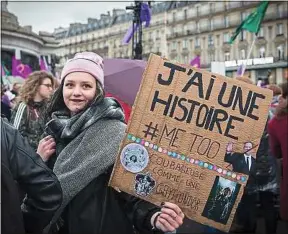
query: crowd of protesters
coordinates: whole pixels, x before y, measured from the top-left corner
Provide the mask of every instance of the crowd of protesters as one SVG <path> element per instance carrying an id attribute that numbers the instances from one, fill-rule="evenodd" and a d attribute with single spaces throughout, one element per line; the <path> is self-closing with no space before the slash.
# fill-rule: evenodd
<path id="1" fill-rule="evenodd" d="M 183 222 L 184 214 L 176 204 L 163 201 L 161 208 L 122 192 L 120 193 L 107 186 L 120 143 L 124 135 L 126 127 L 125 118 L 121 104 L 113 98 L 105 97 L 104 86 L 104 67 L 102 58 L 93 52 L 78 53 L 66 63 L 62 71 L 60 82 L 47 72 L 37 71 L 30 74 L 23 84 L 16 83 L 9 87 L 1 86 L 1 129 L 2 205 L 2 233 L 57 233 L 61 234 L 84 233 L 132 233 L 136 230 L 141 233 L 175 231 Z M 255 233 L 257 220 L 257 202 L 261 205 L 265 220 L 266 233 L 276 233 L 279 216 L 288 225 L 288 97 L 288 88 L 286 83 L 279 86 L 272 84 L 262 87 L 273 90 L 273 98 L 256 158 L 256 169 L 250 176 L 232 226 L 231 232 Z M 280 187 L 280 211 L 275 208 Z M 24 200 L 17 198 L 20 188 L 26 196 Z M 252 80 L 241 76 L 238 80 L 252 84 Z M 216 232 L 209 228 L 208 232 Z"/>

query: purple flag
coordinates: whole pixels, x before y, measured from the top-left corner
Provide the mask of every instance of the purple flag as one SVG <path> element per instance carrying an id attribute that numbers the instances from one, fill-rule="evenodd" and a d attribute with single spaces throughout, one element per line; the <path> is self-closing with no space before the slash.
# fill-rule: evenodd
<path id="1" fill-rule="evenodd" d="M 39 60 L 41 61 L 39 61 L 40 65 L 40 70 L 47 71 L 49 70 L 47 65 L 46 60 L 43 60 L 46 58 L 43 59 L 41 55 Z"/>
<path id="2" fill-rule="evenodd" d="M 197 68 L 200 68 L 201 64 L 200 63 L 200 56 L 199 55 L 197 56 L 192 60 L 190 61 L 190 65 Z"/>
<path id="3" fill-rule="evenodd" d="M 141 10 L 140 17 L 141 23 L 144 22 L 145 22 L 145 27 L 149 27 L 150 26 L 151 16 L 151 10 L 148 4 L 146 3 L 142 3 L 141 6 Z"/>
<path id="4" fill-rule="evenodd" d="M 242 76 L 242 72 L 244 68 L 245 69 L 243 66 L 245 65 L 241 64 L 238 68 L 236 75 L 238 76 Z"/>
<path id="5" fill-rule="evenodd" d="M 140 17 L 141 25 L 144 21 L 145 23 L 145 27 L 149 27 L 151 19 L 151 10 L 148 4 L 146 3 L 141 3 L 141 8 Z M 127 44 L 128 44 L 132 37 L 136 30 L 137 31 L 139 26 L 138 24 L 135 26 L 131 26 L 126 33 L 123 39 L 122 40 L 122 44 L 126 45 Z"/>
<path id="6" fill-rule="evenodd" d="M 135 31 L 138 29 L 139 25 L 134 25 L 130 27 L 126 33 L 123 39 L 122 40 L 122 44 L 126 45 L 127 44 L 128 44 L 132 37 Z"/>
<path id="7" fill-rule="evenodd" d="M 28 78 L 27 77 L 31 72 L 32 74 L 32 70 L 29 65 L 23 64 L 22 64 L 21 60 L 16 59 L 14 55 L 12 58 L 12 75 L 15 76 L 19 76 L 24 78 Z"/>

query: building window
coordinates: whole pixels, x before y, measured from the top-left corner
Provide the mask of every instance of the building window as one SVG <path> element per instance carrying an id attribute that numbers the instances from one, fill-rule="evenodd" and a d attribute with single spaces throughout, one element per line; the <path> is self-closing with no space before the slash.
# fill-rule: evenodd
<path id="1" fill-rule="evenodd" d="M 281 4 L 277 4 L 277 15 L 278 17 L 282 17 L 283 15 L 283 10 L 282 12 L 283 6 Z"/>
<path id="2" fill-rule="evenodd" d="M 241 55 L 241 59 L 246 59 L 246 53 L 245 49 L 243 49 L 240 51 Z"/>
<path id="3" fill-rule="evenodd" d="M 208 46 L 210 46 L 214 45 L 213 36 L 214 35 L 209 35 L 208 38 Z"/>
<path id="4" fill-rule="evenodd" d="M 265 47 L 261 47 L 259 50 L 260 58 L 264 58 L 265 56 Z"/>
<path id="5" fill-rule="evenodd" d="M 269 36 L 272 35 L 273 26 L 269 26 L 268 29 L 268 34 Z"/>
<path id="6" fill-rule="evenodd" d="M 182 44 L 182 48 L 185 49 L 188 47 L 188 41 L 187 40 L 183 40 Z"/>
<path id="7" fill-rule="evenodd" d="M 233 75 L 233 71 L 226 71 L 225 76 L 228 77 L 233 78 L 234 76 Z"/>
<path id="8" fill-rule="evenodd" d="M 200 7 L 198 6 L 197 5 L 196 10 L 197 16 L 201 15 L 200 14 Z"/>
<path id="9" fill-rule="evenodd" d="M 176 50 L 176 42 L 174 41 L 172 45 L 172 49 Z"/>
<path id="10" fill-rule="evenodd" d="M 215 4 L 214 3 L 210 3 L 210 13 L 213 13 L 215 10 Z"/>
<path id="11" fill-rule="evenodd" d="M 217 38 L 217 42 L 216 42 L 218 46 L 220 43 L 220 35 L 217 35 L 216 38 Z"/>
<path id="12" fill-rule="evenodd" d="M 215 56 L 214 52 L 210 52 L 208 55 L 209 61 L 210 64 L 212 61 L 215 61 Z"/>
<path id="13" fill-rule="evenodd" d="M 183 29 L 184 35 L 185 33 L 188 34 L 187 32 L 188 26 L 186 25 L 184 25 Z"/>
<path id="14" fill-rule="evenodd" d="M 212 18 L 211 20 L 210 18 L 209 24 L 211 32 L 213 29 L 214 31 L 214 24 L 212 23 L 214 23 Z"/>
<path id="15" fill-rule="evenodd" d="M 228 16 L 224 16 L 224 24 L 226 28 L 229 27 L 229 17 Z"/>
<path id="16" fill-rule="evenodd" d="M 173 12 L 173 21 L 176 21 L 176 12 Z"/>
<path id="17" fill-rule="evenodd" d="M 200 39 L 197 37 L 195 40 L 195 47 L 200 47 Z"/>
<path id="18" fill-rule="evenodd" d="M 277 48 L 278 55 L 278 59 L 280 60 L 284 59 L 284 46 L 283 45 L 279 45 Z"/>
<path id="19" fill-rule="evenodd" d="M 264 31 L 263 27 L 261 27 L 258 34 L 258 37 L 264 37 Z"/>
<path id="20" fill-rule="evenodd" d="M 283 24 L 281 23 L 282 24 L 277 24 L 277 35 L 282 35 L 283 33 Z"/>
<path id="21" fill-rule="evenodd" d="M 230 61 L 230 52 L 225 52 L 225 61 Z"/>
<path id="22" fill-rule="evenodd" d="M 224 43 L 225 43 L 229 42 L 230 38 L 229 33 L 225 33 L 224 36 Z"/>
<path id="23" fill-rule="evenodd" d="M 156 37 L 159 38 L 160 38 L 159 31 L 158 29 L 156 32 Z"/>
<path id="24" fill-rule="evenodd" d="M 184 12 L 184 18 L 186 21 L 187 17 L 187 9 L 185 9 Z"/>
<path id="25" fill-rule="evenodd" d="M 199 34 L 200 31 L 200 24 L 198 20 L 196 23 L 196 29 Z"/>
<path id="26" fill-rule="evenodd" d="M 245 12 L 241 12 L 241 22 L 245 20 L 246 16 L 246 13 Z"/>

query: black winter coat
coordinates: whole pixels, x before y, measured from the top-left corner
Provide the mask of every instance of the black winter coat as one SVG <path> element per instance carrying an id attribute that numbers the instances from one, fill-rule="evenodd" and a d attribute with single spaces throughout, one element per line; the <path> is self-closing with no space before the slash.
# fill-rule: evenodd
<path id="1" fill-rule="evenodd" d="M 34 151 L 24 139 L 18 131 L 1 118 L 1 207 L 1 233 L 6 234 L 14 234 L 35 233 L 39 234 L 50 221 L 56 211 L 59 207 L 62 201 L 62 191 L 58 179 L 48 167 L 44 163 L 40 157 Z M 19 184 L 21 189 L 27 193 L 27 197 L 20 208 L 18 188 L 16 182 Z"/>
<path id="2" fill-rule="evenodd" d="M 278 192 L 277 173 L 279 173 L 277 170 L 277 163 L 276 159 L 272 155 L 269 145 L 269 136 L 267 130 L 267 125 L 266 125 L 260 142 L 256 157 L 256 162 L 255 169 L 250 175 L 245 189 L 245 193 L 250 193 L 248 194 L 255 193 L 262 191 L 276 193 Z"/>
<path id="3" fill-rule="evenodd" d="M 159 208 L 152 204 L 123 192 L 119 192 L 108 186 L 108 184 L 112 168 L 110 170 L 96 178 L 78 194 L 74 198 L 67 206 L 64 211 L 60 223 L 59 221 L 61 227 L 58 233 L 61 234 L 118 234 L 147 233 L 153 233 L 150 219 L 155 212 L 160 210 Z M 54 227 L 54 234 L 55 232 L 55 225 Z"/>

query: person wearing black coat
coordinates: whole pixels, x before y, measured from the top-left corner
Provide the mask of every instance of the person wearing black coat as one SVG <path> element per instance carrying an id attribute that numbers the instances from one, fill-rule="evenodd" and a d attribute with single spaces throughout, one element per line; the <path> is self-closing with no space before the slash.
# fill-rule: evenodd
<path id="1" fill-rule="evenodd" d="M 60 182 L 63 192 L 63 202 L 45 231 L 52 233 L 78 234 L 82 233 L 93 234 L 118 234 L 151 233 L 157 229 L 164 232 L 174 232 L 183 222 L 184 214 L 177 204 L 159 200 L 158 206 L 163 203 L 161 209 L 157 206 L 109 186 L 109 180 L 113 166 L 116 161 L 118 149 L 125 134 L 126 125 L 123 111 L 120 105 L 115 99 L 104 97 L 104 80 L 103 59 L 98 55 L 92 52 L 82 52 L 77 54 L 65 64 L 61 75 L 62 79 L 61 84 L 52 97 L 47 108 L 47 121 L 45 129 L 47 136 L 40 141 L 37 151 L 42 158 L 53 170 Z M 147 197 L 155 186 L 151 184 L 151 176 L 147 175 L 145 186 L 141 188 L 136 186 L 136 177 L 141 175 L 135 173 L 135 183 L 132 189 L 145 191 Z"/>
<path id="2" fill-rule="evenodd" d="M 249 178 L 246 186 L 240 203 L 239 204 L 236 215 L 238 222 L 246 232 L 255 232 L 257 225 L 257 202 L 259 201 L 262 211 L 263 217 L 265 221 L 265 225 L 266 233 L 275 234 L 277 230 L 277 211 L 275 208 L 275 203 L 278 185 L 276 176 L 277 176 L 277 163 L 273 156 L 269 147 L 269 136 L 267 130 L 267 125 L 266 125 L 257 151 L 256 158 L 254 165 L 253 170 L 250 170 Z"/>
<path id="3" fill-rule="evenodd" d="M 22 137 L 20 133 L 5 120 L 1 118 L 1 207 L 1 233 L 8 234 L 41 233 L 44 228 L 49 222 L 57 209 L 59 208 L 62 201 L 62 192 L 60 184 L 57 178 L 51 170 L 46 166 L 42 160 Z M 20 204 L 17 183 L 27 195 L 22 204 Z"/>

